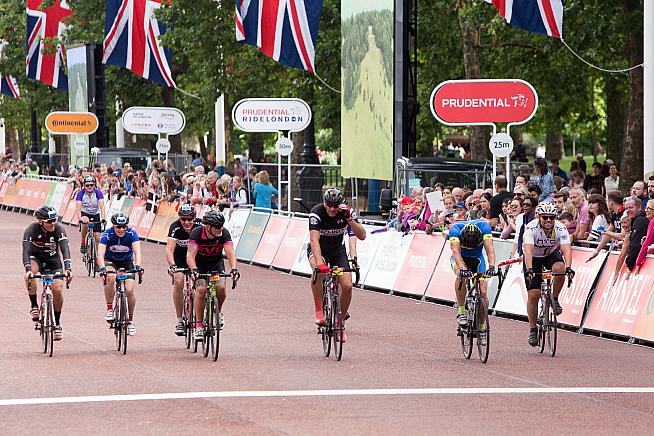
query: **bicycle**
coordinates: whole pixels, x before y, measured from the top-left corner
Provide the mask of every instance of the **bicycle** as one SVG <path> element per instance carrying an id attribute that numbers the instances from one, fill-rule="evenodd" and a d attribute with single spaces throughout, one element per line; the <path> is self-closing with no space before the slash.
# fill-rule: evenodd
<path id="1" fill-rule="evenodd" d="M 127 351 L 129 312 L 127 297 L 125 289 L 125 281 L 130 278 L 131 274 L 138 273 L 138 283 L 142 284 L 142 271 L 134 269 L 130 270 L 119 269 L 118 271 L 107 271 L 106 274 L 116 274 L 116 288 L 113 306 L 113 320 L 110 324 L 109 328 L 114 330 L 117 350 L 122 352 L 124 356 Z"/>
<path id="2" fill-rule="evenodd" d="M 96 259 L 97 255 L 97 249 L 94 231 L 95 223 L 89 221 L 86 226 L 88 226 L 85 241 L 86 252 L 83 256 L 83 261 L 86 267 L 88 276 L 91 276 L 92 272 L 95 279 L 98 268 Z M 79 228 L 80 232 L 83 223 L 80 220 L 79 224 Z M 101 225 L 100 222 L 96 224 Z"/>
<path id="3" fill-rule="evenodd" d="M 183 273 L 185 278 L 183 299 L 182 318 L 185 330 L 184 332 L 186 348 L 190 349 L 191 344 L 194 343 L 193 338 L 193 332 L 195 323 L 194 300 L 194 293 L 193 282 L 190 276 L 190 270 L 186 268 L 178 268 L 174 271 Z M 195 346 L 194 352 L 197 352 L 197 343 Z M 174 274 L 172 280 L 174 285 Z"/>
<path id="4" fill-rule="evenodd" d="M 465 307 L 467 318 L 467 323 L 465 327 L 458 326 L 456 334 L 460 337 L 463 354 L 466 359 L 470 358 L 472 354 L 473 342 L 476 337 L 477 346 L 479 357 L 482 363 L 486 363 L 489 357 L 490 341 L 490 331 L 488 309 L 486 302 L 481 296 L 480 281 L 492 277 L 492 276 L 486 273 L 475 273 L 470 277 L 465 278 L 467 289 L 465 300 Z"/>
<path id="5" fill-rule="evenodd" d="M 542 276 L 541 289 L 541 294 L 539 302 L 539 314 L 537 319 L 538 339 L 538 349 L 540 353 L 544 352 L 546 341 L 550 356 L 554 357 L 556 353 L 558 324 L 556 314 L 553 308 L 553 295 L 551 291 L 552 287 L 551 284 L 553 277 L 560 276 L 568 276 L 568 287 L 572 286 L 572 279 L 570 275 L 564 272 L 560 273 L 553 272 L 549 270 L 543 270 L 542 272 L 533 274 Z"/>
<path id="6" fill-rule="evenodd" d="M 214 273 L 210 274 L 198 274 L 197 278 L 207 280 L 207 291 L 205 294 L 205 307 L 203 317 L 203 341 L 202 349 L 204 357 L 208 357 L 210 350 L 214 362 L 217 361 L 220 345 L 220 313 L 216 293 L 216 284 L 221 278 L 231 277 L 230 273 Z M 232 290 L 236 287 L 238 279 L 232 281 Z M 194 343 L 194 352 L 197 352 L 197 340 Z"/>
<path id="7" fill-rule="evenodd" d="M 66 275 L 62 273 L 57 273 L 53 274 L 31 274 L 28 284 L 28 291 L 31 286 L 31 279 L 42 279 L 43 287 L 39 312 L 39 320 L 36 322 L 35 329 L 39 331 L 42 342 L 43 349 L 43 353 L 52 357 L 53 353 L 55 324 L 53 296 L 51 287 L 55 279 L 66 278 L 66 287 L 69 288 L 69 281 Z"/>
<path id="8" fill-rule="evenodd" d="M 345 271 L 339 267 L 332 267 L 329 274 L 326 274 L 323 280 L 323 310 L 325 321 L 325 326 L 318 326 L 318 334 L 322 336 L 323 352 L 325 357 L 329 357 L 331 353 L 331 347 L 333 341 L 334 355 L 337 361 L 340 361 L 342 357 L 343 345 L 341 338 L 344 327 L 343 315 L 341 309 L 339 286 L 339 277 L 343 275 Z M 318 271 L 317 266 L 313 271 L 312 284 L 316 283 Z"/>

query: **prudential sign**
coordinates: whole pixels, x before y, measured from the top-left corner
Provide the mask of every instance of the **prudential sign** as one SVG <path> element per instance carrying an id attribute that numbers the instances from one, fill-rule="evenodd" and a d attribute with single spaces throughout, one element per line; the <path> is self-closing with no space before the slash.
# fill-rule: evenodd
<path id="1" fill-rule="evenodd" d="M 232 118 L 237 127 L 246 132 L 268 132 L 285 131 L 296 132 L 304 130 L 310 123 L 312 115 L 310 108 L 307 103 L 300 99 L 288 98 L 290 99 L 284 99 L 262 98 L 260 99 L 245 99 L 238 102 L 234 107 L 232 113 Z"/>

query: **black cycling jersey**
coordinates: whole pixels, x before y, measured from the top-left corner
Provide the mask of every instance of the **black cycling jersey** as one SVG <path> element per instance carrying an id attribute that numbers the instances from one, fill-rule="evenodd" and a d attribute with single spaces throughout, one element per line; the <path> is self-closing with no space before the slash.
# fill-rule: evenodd
<path id="1" fill-rule="evenodd" d="M 176 220 L 169 226 L 168 238 L 175 240 L 175 245 L 174 254 L 175 264 L 179 267 L 185 267 L 186 263 L 185 261 L 187 252 L 188 241 L 190 232 L 187 232 L 182 226 L 180 220 Z M 196 222 L 194 222 L 191 232 L 196 228 L 201 226 Z M 182 258 L 184 262 L 181 262 Z"/>
<path id="2" fill-rule="evenodd" d="M 65 261 L 71 259 L 67 235 L 62 225 L 58 223 L 55 224 L 54 231 L 49 233 L 44 231 L 42 227 L 37 221 L 28 226 L 24 233 L 23 240 L 23 263 L 27 268 L 31 263 L 31 258 L 42 260 L 50 259 L 55 257 L 58 258 L 60 253 Z"/>
<path id="3" fill-rule="evenodd" d="M 309 230 L 318 230 L 320 233 L 320 249 L 323 254 L 333 252 L 344 245 L 344 234 L 354 235 L 349 228 L 347 219 L 345 214 L 342 210 L 334 217 L 329 216 L 323 204 L 318 204 L 311 209 L 309 220 Z"/>
<path id="4" fill-rule="evenodd" d="M 193 246 L 197 247 L 197 253 L 195 259 L 197 267 L 200 273 L 220 272 L 224 272 L 223 253 L 223 247 L 229 245 L 233 245 L 229 231 L 223 227 L 222 234 L 218 238 L 210 239 L 207 234 L 204 226 L 200 226 L 191 231 L 189 238 L 188 246 Z"/>

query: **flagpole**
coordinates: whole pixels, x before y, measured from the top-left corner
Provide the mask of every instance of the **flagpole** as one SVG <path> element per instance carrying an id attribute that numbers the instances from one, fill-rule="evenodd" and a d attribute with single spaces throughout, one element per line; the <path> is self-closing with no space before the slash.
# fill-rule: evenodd
<path id="1" fill-rule="evenodd" d="M 643 134 L 644 160 L 644 173 L 645 179 L 654 172 L 654 1 L 644 1 L 644 72 L 643 119 L 644 130 Z"/>

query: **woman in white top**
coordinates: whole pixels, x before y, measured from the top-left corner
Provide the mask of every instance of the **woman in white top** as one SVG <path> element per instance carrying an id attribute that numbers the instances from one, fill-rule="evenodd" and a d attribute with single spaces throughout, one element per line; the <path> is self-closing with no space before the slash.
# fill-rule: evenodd
<path id="1" fill-rule="evenodd" d="M 589 196 L 588 200 L 589 206 L 589 215 L 591 216 L 592 226 L 588 240 L 592 241 L 599 240 L 602 236 L 604 231 L 608 229 L 611 218 L 605 198 L 599 194 L 594 194 Z"/>
<path id="2" fill-rule="evenodd" d="M 611 164 L 609 168 L 609 176 L 605 178 L 604 182 L 605 186 L 605 189 L 607 193 L 611 190 L 619 190 L 619 185 L 620 177 L 618 174 L 618 170 L 616 164 Z"/>

